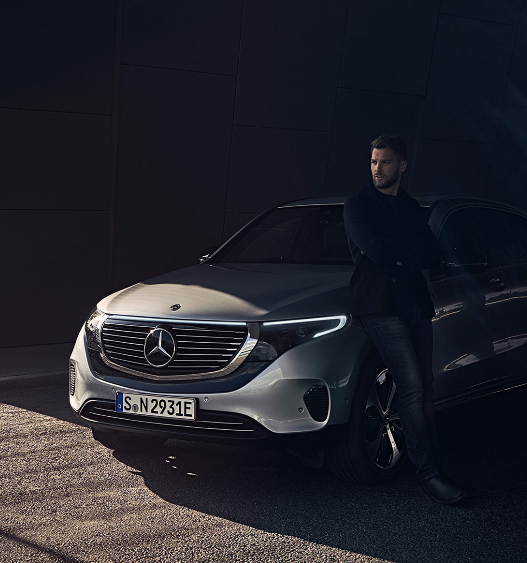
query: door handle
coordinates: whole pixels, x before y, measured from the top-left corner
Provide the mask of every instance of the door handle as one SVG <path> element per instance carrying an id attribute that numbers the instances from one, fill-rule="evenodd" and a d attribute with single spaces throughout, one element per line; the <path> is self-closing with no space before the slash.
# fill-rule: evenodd
<path id="1" fill-rule="evenodd" d="M 499 278 L 494 278 L 490 280 L 489 285 L 493 290 L 498 291 L 499 291 L 505 288 L 506 283 L 504 281 Z"/>

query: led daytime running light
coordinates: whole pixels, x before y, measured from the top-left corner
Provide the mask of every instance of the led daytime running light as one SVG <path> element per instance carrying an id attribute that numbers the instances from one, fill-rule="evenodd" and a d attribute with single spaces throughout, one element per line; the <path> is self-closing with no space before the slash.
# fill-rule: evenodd
<path id="1" fill-rule="evenodd" d="M 333 320 L 339 320 L 339 324 L 337 326 L 322 332 L 315 334 L 312 338 L 316 338 L 330 333 L 339 330 L 344 327 L 347 321 L 348 317 L 345 315 L 341 315 L 335 316 L 313 318 L 301 319 L 282 321 L 278 321 L 264 322 L 262 326 L 275 326 L 282 325 L 299 324 L 303 324 L 311 322 L 319 322 Z"/>

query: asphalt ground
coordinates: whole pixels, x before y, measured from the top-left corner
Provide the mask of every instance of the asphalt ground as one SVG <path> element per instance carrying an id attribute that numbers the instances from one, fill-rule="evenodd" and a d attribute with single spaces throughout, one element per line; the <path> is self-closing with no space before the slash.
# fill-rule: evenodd
<path id="1" fill-rule="evenodd" d="M 477 487 L 483 495 L 453 507 L 439 506 L 424 497 L 411 472 L 391 484 L 376 488 L 340 482 L 327 472 L 303 467 L 285 452 L 265 449 L 171 441 L 153 456 L 137 456 L 109 451 L 92 440 L 89 429 L 79 424 L 68 407 L 66 382 L 61 385 L 0 390 L 0 562 L 174 562 L 353 562 L 432 563 L 437 562 L 514 563 L 527 562 L 527 439 L 525 431 L 526 391 L 504 393 L 438 414 L 440 439 L 447 468 L 459 481 Z"/>

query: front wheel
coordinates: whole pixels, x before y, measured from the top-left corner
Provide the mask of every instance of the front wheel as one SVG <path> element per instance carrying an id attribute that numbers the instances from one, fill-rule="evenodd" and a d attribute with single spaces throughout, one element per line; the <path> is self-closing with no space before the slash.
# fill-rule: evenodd
<path id="1" fill-rule="evenodd" d="M 166 442 L 166 438 L 156 436 L 136 435 L 123 432 L 106 432 L 92 428 L 93 438 L 109 449 L 133 453 L 144 453 L 160 447 Z"/>
<path id="2" fill-rule="evenodd" d="M 377 484 L 389 481 L 400 475 L 407 459 L 406 445 L 402 428 L 400 423 L 397 405 L 397 388 L 391 375 L 380 359 L 376 358 L 366 368 L 357 385 L 352 403 L 350 416 L 345 435 L 329 450 L 329 466 L 333 473 L 343 480 L 369 484 Z"/>

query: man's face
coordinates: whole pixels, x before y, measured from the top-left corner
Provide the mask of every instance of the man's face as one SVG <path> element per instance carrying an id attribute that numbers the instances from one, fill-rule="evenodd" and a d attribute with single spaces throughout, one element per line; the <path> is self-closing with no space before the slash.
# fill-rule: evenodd
<path id="1" fill-rule="evenodd" d="M 373 149 L 371 157 L 371 168 L 373 183 L 376 188 L 383 190 L 392 187 L 400 178 L 401 174 L 406 168 L 406 161 L 399 162 L 392 150 L 387 147 L 382 149 Z"/>

